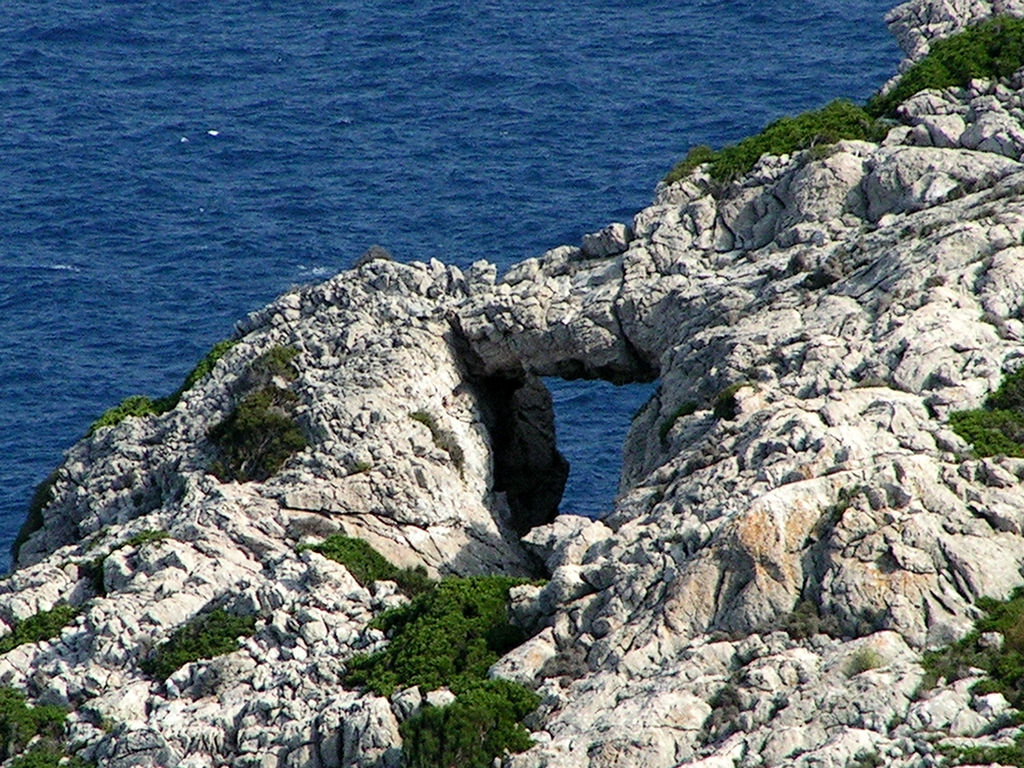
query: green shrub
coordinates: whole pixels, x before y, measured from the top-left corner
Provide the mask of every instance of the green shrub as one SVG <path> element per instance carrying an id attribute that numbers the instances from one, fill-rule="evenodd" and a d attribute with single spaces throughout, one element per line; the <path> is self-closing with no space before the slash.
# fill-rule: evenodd
<path id="1" fill-rule="evenodd" d="M 434 417 L 426 411 L 420 410 L 409 415 L 413 420 L 425 425 L 430 432 L 435 445 L 448 453 L 451 460 L 461 475 L 464 467 L 464 453 L 454 434 L 440 427 Z"/>
<path id="2" fill-rule="evenodd" d="M 884 666 L 885 662 L 884 658 L 874 649 L 867 647 L 862 647 L 851 656 L 847 661 L 845 670 L 848 677 L 852 677 L 863 672 Z"/>
<path id="3" fill-rule="evenodd" d="M 930 689 L 942 678 L 951 682 L 968 676 L 973 668 L 984 670 L 988 676 L 976 685 L 977 693 L 1001 692 L 1016 709 L 1024 706 L 1024 588 L 1017 588 L 1007 601 L 1002 602 L 986 598 L 979 599 L 978 604 L 985 615 L 975 623 L 975 630 L 958 642 L 943 649 L 924 653 L 922 663 L 925 673 L 921 688 Z M 996 632 L 1003 636 L 1002 646 L 997 648 L 981 643 L 981 633 Z"/>
<path id="4" fill-rule="evenodd" d="M 170 533 L 165 530 L 159 530 L 147 529 L 136 534 L 115 549 L 130 547 L 137 548 L 149 543 L 162 541 L 170 538 Z"/>
<path id="5" fill-rule="evenodd" d="M 1001 455 L 1024 458 L 1024 367 L 1006 377 L 997 390 L 989 395 L 982 408 L 950 413 L 949 424 L 956 434 L 972 445 L 976 456 L 983 457 Z"/>
<path id="6" fill-rule="evenodd" d="M 966 29 L 958 34 L 933 42 L 927 55 L 903 74 L 894 88 L 884 95 L 875 96 L 868 104 L 867 111 L 874 116 L 893 114 L 897 106 L 915 94 L 926 89 L 939 89 L 954 86 L 964 87 L 973 78 L 993 79 L 1009 77 L 1024 64 L 1024 20 L 1008 16 L 999 16 Z"/>
<path id="7" fill-rule="evenodd" d="M 991 410 L 1001 410 L 1024 411 L 1024 365 L 1015 372 L 1005 377 L 997 390 L 989 395 L 985 403 L 985 407 Z"/>
<path id="8" fill-rule="evenodd" d="M 393 565 L 363 540 L 338 534 L 334 534 L 318 545 L 299 547 L 300 551 L 307 549 L 317 552 L 345 566 L 360 585 L 367 586 L 378 580 L 386 580 L 395 581 L 402 592 L 410 596 L 418 595 L 432 588 L 434 583 L 428 576 L 424 566 L 400 569 Z"/>
<path id="9" fill-rule="evenodd" d="M 875 751 L 862 751 L 855 756 L 853 761 L 850 765 L 850 768 L 879 768 L 886 764 L 884 759 Z"/>
<path id="10" fill-rule="evenodd" d="M 169 407 L 174 408 L 183 393 L 190 390 L 198 382 L 212 372 L 216 364 L 237 342 L 233 340 L 222 340 L 214 345 L 211 350 L 207 353 L 186 377 L 182 386 L 174 395 L 169 397 L 174 401 Z"/>
<path id="11" fill-rule="evenodd" d="M 61 630 L 71 622 L 78 613 L 78 609 L 66 604 L 57 604 L 52 610 L 40 612 L 24 620 L 15 620 L 10 633 L 0 638 L 0 654 L 7 653 L 15 648 L 28 643 L 35 643 L 53 638 L 60 634 Z"/>
<path id="12" fill-rule="evenodd" d="M 144 672 L 162 681 L 186 664 L 202 659 L 208 659 L 238 650 L 238 636 L 252 636 L 255 631 L 255 616 L 235 616 L 219 608 L 194 619 L 176 630 L 169 639 L 157 647 L 151 656 L 138 665 Z"/>
<path id="13" fill-rule="evenodd" d="M 508 622 L 507 611 L 508 592 L 511 587 L 526 582 L 503 576 L 475 576 L 463 578 L 447 577 L 432 590 L 416 597 L 408 605 L 384 612 L 372 625 L 385 631 L 392 639 L 384 649 L 372 655 L 352 657 L 348 666 L 347 683 L 367 687 L 382 696 L 390 696 L 396 688 L 405 688 L 418 685 L 426 691 L 447 687 L 458 693 L 469 688 L 475 681 L 485 678 L 488 669 L 499 657 L 525 640 L 522 631 Z"/>
<path id="14" fill-rule="evenodd" d="M 718 394 L 713 405 L 713 413 L 715 417 L 724 420 L 733 420 L 737 417 L 739 405 L 735 398 L 736 393 L 743 388 L 751 385 L 750 382 L 744 381 L 731 385 Z"/>
<path id="15" fill-rule="evenodd" d="M 53 746 L 34 745 L 20 756 L 14 758 L 10 764 L 10 768 L 94 768 L 94 764 L 89 763 L 77 757 L 69 757 L 64 750 Z"/>
<path id="16" fill-rule="evenodd" d="M 58 475 L 58 471 L 54 469 L 46 479 L 37 485 L 30 501 L 26 518 L 19 530 L 11 548 L 12 560 L 16 560 L 21 547 L 33 533 L 43 528 L 44 524 L 43 511 L 47 506 L 55 500 L 54 488 Z"/>
<path id="17" fill-rule="evenodd" d="M 159 413 L 156 403 L 148 397 L 143 395 L 132 395 L 124 399 L 118 405 L 111 408 L 106 411 L 90 425 L 87 435 L 91 437 L 99 428 L 116 425 L 129 416 L 142 417 Z"/>
<path id="18" fill-rule="evenodd" d="M 973 446 L 975 454 L 980 457 L 1003 455 L 1015 457 L 1024 457 L 1024 411 L 992 410 L 977 409 L 950 413 L 949 423 L 954 432 Z"/>
<path id="19" fill-rule="evenodd" d="M 287 381 L 294 381 L 298 376 L 298 372 L 293 363 L 296 357 L 300 354 L 300 350 L 294 347 L 278 345 L 269 349 L 253 362 L 250 367 L 250 374 L 260 379 L 262 383 L 267 384 L 277 377 L 282 378 Z"/>
<path id="20" fill-rule="evenodd" d="M 717 155 L 711 147 L 705 144 L 701 144 L 691 148 L 683 160 L 676 164 L 664 179 L 665 184 L 669 184 L 684 178 L 700 165 L 714 161 Z"/>
<path id="21" fill-rule="evenodd" d="M 452 765 L 461 768 L 491 768 L 493 759 L 509 752 L 523 752 L 533 744 L 520 721 L 538 706 L 540 697 L 521 686 L 504 680 L 492 680 L 478 683 L 463 691 L 452 704 L 442 708 L 426 706 L 415 716 L 402 723 L 400 731 L 403 740 L 404 766 L 408 768 L 445 768 Z"/>
<path id="22" fill-rule="evenodd" d="M 947 765 L 969 765 L 980 766 L 984 765 L 1013 766 L 1024 768 L 1024 733 L 1016 738 L 1013 744 L 998 747 L 939 745 L 938 749 L 947 759 Z"/>
<path id="23" fill-rule="evenodd" d="M 818 110 L 806 112 L 794 117 L 783 117 L 769 124 L 758 134 L 714 152 L 703 146 L 694 148 L 663 180 L 668 184 L 687 176 L 698 164 L 709 162 L 709 173 L 712 179 L 722 182 L 730 181 L 750 171 L 763 154 L 782 155 L 822 145 L 833 144 L 843 139 L 880 140 L 887 130 L 862 108 L 846 100 L 837 99 Z"/>
<path id="24" fill-rule="evenodd" d="M 0 760 L 6 760 L 23 752 L 30 740 L 38 736 L 41 740 L 38 749 L 57 752 L 59 748 L 59 740 L 63 736 L 66 712 L 59 707 L 51 706 L 29 706 L 24 694 L 13 688 L 0 686 Z"/>
<path id="25" fill-rule="evenodd" d="M 698 408 L 697 402 L 687 401 L 682 404 L 668 417 L 663 421 L 659 427 L 659 438 L 662 443 L 666 442 L 667 436 L 678 419 L 695 413 Z"/>
<path id="26" fill-rule="evenodd" d="M 834 615 L 827 613 L 823 617 L 814 601 L 804 600 L 797 603 L 792 612 L 780 616 L 768 629 L 773 630 L 778 629 L 786 632 L 791 639 L 798 640 L 806 639 L 818 634 L 824 634 L 837 638 L 841 636 L 839 623 Z"/>
<path id="27" fill-rule="evenodd" d="M 87 436 L 93 435 L 98 429 L 108 426 L 114 426 L 130 416 L 140 417 L 163 414 L 173 409 L 178 403 L 182 395 L 213 370 L 216 362 L 237 343 L 230 339 L 217 343 L 186 377 L 182 386 L 171 395 L 154 400 L 144 395 L 133 395 L 126 398 L 119 404 L 105 411 L 89 428 Z"/>
<path id="28" fill-rule="evenodd" d="M 383 650 L 371 655 L 356 656 L 349 660 L 345 684 L 368 687 L 381 696 L 390 696 L 396 689 L 417 686 L 426 691 L 446 687 L 456 694 L 456 701 L 444 708 L 425 707 L 401 726 L 403 741 L 403 765 L 409 768 L 490 767 L 493 759 L 507 752 L 524 751 L 533 743 L 519 721 L 537 706 L 539 697 L 519 685 L 502 680 L 486 681 L 487 670 L 500 656 L 525 640 L 522 631 L 508 622 L 507 607 L 509 589 L 524 581 L 502 576 L 479 576 L 464 578 L 446 578 L 415 597 L 409 604 L 383 613 L 370 625 L 385 632 L 391 640 Z M 373 574 L 389 572 L 378 554 L 343 537 L 331 537 L 335 545 L 324 548 L 358 564 L 355 568 Z"/>
<path id="29" fill-rule="evenodd" d="M 246 395 L 224 421 L 210 429 L 208 437 L 219 453 L 209 470 L 223 481 L 264 481 L 277 472 L 290 457 L 307 446 L 307 441 L 293 418 L 294 409 L 298 399 L 293 392 L 271 385 Z"/>

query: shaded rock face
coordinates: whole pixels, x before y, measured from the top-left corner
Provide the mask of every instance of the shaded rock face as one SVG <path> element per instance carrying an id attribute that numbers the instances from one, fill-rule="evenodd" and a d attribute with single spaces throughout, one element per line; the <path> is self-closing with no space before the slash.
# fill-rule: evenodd
<path id="1" fill-rule="evenodd" d="M 463 573 L 498 570 L 524 574 L 532 570 L 513 533 L 554 518 L 567 467 L 555 448 L 551 400 L 537 378 L 523 374 L 502 386 L 471 375 L 462 357 L 466 347 L 455 335 L 447 318 L 453 306 L 475 288 L 458 269 L 434 265 L 409 267 L 378 259 L 324 284 L 289 294 L 248 318 L 239 328 L 240 339 L 216 370 L 185 396 L 174 412 L 152 420 L 129 419 L 76 446 L 59 472 L 43 529 L 20 548 L 19 564 L 32 563 L 57 547 L 97 536 L 107 525 L 124 523 L 153 511 L 184 517 L 218 490 L 207 470 L 216 455 L 208 434 L 250 390 L 262 355 L 278 346 L 295 350 L 296 382 L 286 385 L 298 398 L 296 417 L 311 446 L 267 482 L 243 484 L 238 491 L 258 503 L 270 502 L 297 513 L 312 513 L 339 520 L 349 533 L 366 537 L 384 553 L 402 565 L 424 564 L 433 571 Z M 544 474 L 548 482 L 526 489 L 523 475 Z"/>
<path id="2" fill-rule="evenodd" d="M 998 732 L 1007 702 L 970 692 L 967 679 L 918 697 L 921 650 L 953 641 L 970 629 L 979 596 L 1003 598 L 1024 581 L 1024 459 L 977 458 L 947 424 L 950 412 L 978 406 L 1006 374 L 1024 366 L 1024 79 L 919 94 L 901 107 L 901 120 L 881 144 L 847 141 L 823 151 L 763 158 L 748 176 L 723 188 L 700 170 L 659 192 L 636 218 L 519 264 L 498 280 L 494 266 L 403 265 L 373 258 L 321 285 L 290 292 L 240 324 L 235 347 L 170 413 L 100 430 L 68 451 L 40 529 L 21 547 L 18 570 L 0 586 L 0 617 L 9 624 L 65 601 L 86 607 L 60 637 L 0 656 L 0 682 L 27 690 L 32 700 L 71 706 L 71 738 L 104 765 L 398 766 L 401 720 L 447 692 L 401 691 L 389 700 L 344 688 L 344 661 L 388 642 L 369 621 L 404 600 L 389 581 L 359 586 L 344 567 L 295 546 L 340 531 L 365 539 L 399 566 L 423 565 L 436 574 L 551 574 L 547 584 L 514 587 L 509 610 L 532 637 L 497 663 L 491 672 L 536 688 L 543 704 L 528 721 L 537 744 L 505 767 L 842 766 L 872 755 L 894 766 L 934 766 L 933 736 L 1002 744 L 1018 731 Z M 602 521 L 555 516 L 566 476 L 541 375 L 661 382 L 629 429 L 616 509 Z M 294 376 L 273 381 L 294 394 L 296 419 L 309 444 L 264 483 L 221 482 L 208 471 L 216 453 L 209 434 L 251 390 L 261 358 L 279 345 L 295 349 Z M 137 662 L 180 625 L 214 607 L 258 615 L 256 632 L 235 653 L 186 665 L 161 684 L 143 674 Z M 913 2 L 893 11 L 892 26 L 912 57 L 931 39 L 1010 5 Z M 146 530 L 167 531 L 164 540 L 139 543 Z"/>

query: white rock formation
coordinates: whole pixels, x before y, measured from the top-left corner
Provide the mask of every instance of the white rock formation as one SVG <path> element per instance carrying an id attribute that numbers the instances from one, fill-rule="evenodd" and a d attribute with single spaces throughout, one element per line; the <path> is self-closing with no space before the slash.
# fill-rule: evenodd
<path id="1" fill-rule="evenodd" d="M 376 258 L 319 286 L 290 292 L 240 325 L 237 346 L 168 413 L 101 429 L 69 451 L 39 529 L 22 548 L 17 571 L 0 586 L 0 617 L 9 623 L 66 601 L 85 608 L 60 637 L 0 656 L 0 683 L 28 690 L 32 700 L 73 707 L 71 737 L 85 757 L 112 766 L 398 766 L 400 721 L 448 692 L 405 690 L 387 700 L 343 687 L 344 660 L 388 642 L 368 621 L 402 599 L 387 582 L 363 588 L 338 564 L 296 546 L 339 530 L 364 538 L 398 565 L 423 565 L 436 574 L 547 572 L 548 584 L 513 589 L 510 612 L 533 636 L 490 670 L 537 689 L 544 701 L 529 721 L 537 745 L 504 761 L 508 767 L 848 766 L 859 757 L 910 768 L 937 765 L 936 737 L 981 744 L 1005 743 L 1017 729 L 981 736 L 1007 713 L 1001 695 L 971 695 L 967 679 L 918 697 L 921 650 L 960 638 L 977 618 L 979 596 L 1004 597 L 1024 582 L 1024 459 L 977 459 L 947 424 L 950 412 L 976 406 L 1024 361 L 1024 76 L 1010 80 L 919 94 L 900 107 L 901 123 L 879 145 L 845 140 L 828 150 L 765 158 L 736 184 L 716 185 L 701 169 L 667 187 L 635 218 L 515 266 L 498 281 L 493 266 L 400 265 Z M 661 381 L 658 391 L 635 418 L 624 451 L 620 500 L 604 521 L 552 517 L 566 472 L 554 444 L 550 402 L 537 375 Z M 254 385 L 261 354 L 280 344 L 295 348 L 297 418 L 310 444 L 265 483 L 221 483 L 208 470 L 215 453 L 208 433 Z M 232 654 L 186 665 L 161 685 L 138 668 L 152 646 L 196 614 L 215 606 L 258 614 L 257 632 Z M 892 27 L 911 57 L 922 56 L 930 40 L 1015 4 L 911 1 L 891 13 Z M 167 531 L 169 539 L 129 543 L 146 530 Z M 96 595 L 93 563 L 101 562 L 105 595 Z"/>

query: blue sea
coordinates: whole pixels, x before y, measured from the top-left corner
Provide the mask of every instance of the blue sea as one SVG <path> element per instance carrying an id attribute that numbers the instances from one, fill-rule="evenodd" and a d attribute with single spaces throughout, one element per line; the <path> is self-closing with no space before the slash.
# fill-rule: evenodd
<path id="1" fill-rule="evenodd" d="M 631 0 L 483 0 L 473 3 L 410 0 L 325 2 L 92 0 L 4 0 L 0 13 L 0 425 L 0 548 L 5 553 L 23 519 L 30 494 L 101 411 L 132 393 L 168 394 L 213 343 L 231 334 L 234 322 L 292 285 L 317 281 L 347 267 L 371 244 L 381 244 L 400 260 L 438 259 L 465 267 L 481 257 L 506 267 L 614 221 L 627 221 L 650 201 L 655 184 L 692 144 L 734 142 L 775 118 L 822 105 L 837 96 L 863 101 L 894 71 L 900 55 L 882 23 L 887 0 Z M 553 387 L 561 447 L 573 467 L 562 510 L 595 515 L 610 509 L 616 492 L 622 440 L 631 415 L 650 394 L 650 387 L 555 381 Z"/>

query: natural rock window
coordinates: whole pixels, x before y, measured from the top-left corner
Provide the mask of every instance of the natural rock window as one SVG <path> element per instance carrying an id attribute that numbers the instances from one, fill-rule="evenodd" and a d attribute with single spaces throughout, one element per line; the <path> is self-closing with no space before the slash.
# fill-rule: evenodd
<path id="1" fill-rule="evenodd" d="M 657 388 L 657 382 L 617 385 L 601 380 L 567 380 L 548 378 L 545 383 L 551 392 L 554 408 L 558 449 L 569 463 L 569 473 L 559 509 L 560 514 L 576 514 L 594 518 L 603 516 L 612 510 L 618 492 L 623 460 L 622 451 L 632 418 Z"/>

